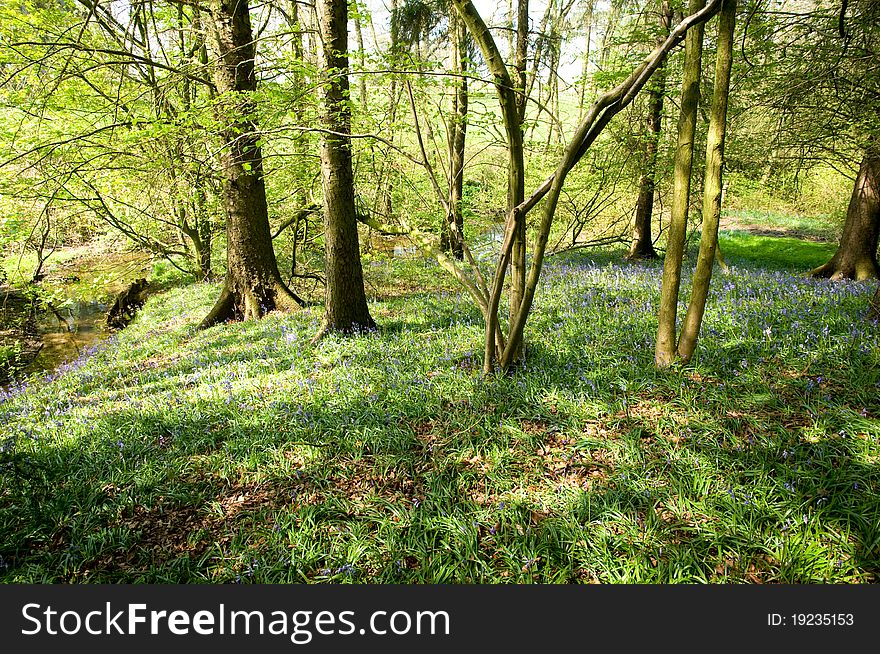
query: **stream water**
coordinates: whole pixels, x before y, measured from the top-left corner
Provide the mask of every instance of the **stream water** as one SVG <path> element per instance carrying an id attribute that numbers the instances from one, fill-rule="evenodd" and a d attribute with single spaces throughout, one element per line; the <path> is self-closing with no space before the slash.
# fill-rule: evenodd
<path id="1" fill-rule="evenodd" d="M 26 369 L 28 373 L 49 371 L 79 356 L 82 351 L 107 337 L 109 333 L 106 322 L 107 305 L 100 303 L 77 303 L 58 311 L 58 316 L 50 311 L 43 313 L 37 320 L 38 335 L 43 344 L 39 353 Z"/>
<path id="2" fill-rule="evenodd" d="M 13 292 L 2 304 L 0 315 L 0 346 L 19 348 L 21 353 L 13 359 L 0 359 L 0 383 L 5 387 L 9 385 L 11 378 L 50 371 L 77 357 L 86 349 L 109 335 L 105 317 L 107 305 L 100 303 L 70 303 L 57 310 L 38 309 L 34 316 L 31 301 Z M 4 366 L 13 365 L 11 369 Z"/>

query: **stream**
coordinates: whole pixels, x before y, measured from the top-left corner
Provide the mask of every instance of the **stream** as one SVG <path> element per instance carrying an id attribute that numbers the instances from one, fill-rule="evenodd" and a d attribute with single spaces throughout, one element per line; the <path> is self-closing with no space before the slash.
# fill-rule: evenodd
<path id="1" fill-rule="evenodd" d="M 52 311 L 45 311 L 37 320 L 38 336 L 42 342 L 42 347 L 39 353 L 26 369 L 28 373 L 49 371 L 79 356 L 83 350 L 106 338 L 109 334 L 106 322 L 106 313 L 109 305 L 99 303 L 76 303 L 58 311 L 57 317 Z"/>
<path id="2" fill-rule="evenodd" d="M 95 302 L 74 302 L 54 311 L 47 309 L 32 309 L 30 301 L 22 300 L 21 296 L 13 292 L 4 298 L 0 310 L 0 347 L 20 349 L 19 355 L 12 360 L 0 358 L 0 377 L 0 385 L 7 386 L 10 382 L 10 377 L 20 378 L 29 375 L 51 371 L 79 356 L 84 350 L 110 335 L 106 323 L 107 304 Z"/>

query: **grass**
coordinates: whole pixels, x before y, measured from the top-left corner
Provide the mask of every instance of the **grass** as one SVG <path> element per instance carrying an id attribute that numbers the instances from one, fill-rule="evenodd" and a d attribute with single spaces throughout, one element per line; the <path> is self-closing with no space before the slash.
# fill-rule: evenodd
<path id="1" fill-rule="evenodd" d="M 791 237 L 768 237 L 737 230 L 720 232 L 719 237 L 719 245 L 724 256 L 731 263 L 740 263 L 746 265 L 758 266 L 764 269 L 798 271 L 807 271 L 817 267 L 829 260 L 836 250 L 836 246 L 829 243 L 811 242 Z"/>
<path id="2" fill-rule="evenodd" d="M 754 231 L 763 231 L 772 236 L 785 236 L 802 240 L 824 243 L 836 243 L 842 230 L 842 220 L 827 214 L 813 215 L 803 215 L 789 212 L 757 211 L 745 209 L 730 209 L 725 211 L 722 222 L 726 224 L 747 226 Z"/>
<path id="3" fill-rule="evenodd" d="M 573 252 L 550 259 L 527 331 L 528 363 L 512 377 L 481 377 L 481 318 L 461 292 L 431 285 L 447 282 L 437 268 L 420 261 L 395 261 L 396 278 L 418 280 L 370 303 L 381 330 L 352 339 L 330 337 L 314 346 L 307 343 L 318 327 L 317 309 L 197 332 L 195 326 L 217 295 L 216 285 L 197 284 L 153 297 L 132 326 L 58 372 L 9 392 L 0 405 L 0 424 L 5 425 L 0 463 L 0 582 L 299 582 L 314 583 L 745 582 L 876 582 L 880 576 L 880 334 L 864 317 L 873 285 L 810 280 L 786 268 L 793 259 L 777 243 L 764 244 L 777 260 L 759 268 L 741 236 L 731 236 L 726 251 L 733 272 L 715 279 L 696 361 L 686 368 L 660 373 L 651 366 L 661 264 L 622 264 L 621 253 Z"/>

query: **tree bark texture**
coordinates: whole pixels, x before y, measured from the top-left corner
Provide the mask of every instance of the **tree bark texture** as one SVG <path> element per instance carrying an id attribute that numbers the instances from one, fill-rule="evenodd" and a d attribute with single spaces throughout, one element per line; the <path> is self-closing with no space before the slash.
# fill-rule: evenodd
<path id="1" fill-rule="evenodd" d="M 525 195 L 523 137 L 522 125 L 525 119 L 526 107 L 528 98 L 526 73 L 529 29 L 529 0 L 517 0 L 517 26 L 516 67 L 518 92 L 514 98 L 516 122 L 508 127 L 509 163 L 508 200 L 507 214 L 514 213 L 514 208 L 523 202 Z M 526 272 L 526 241 L 527 235 L 525 215 L 515 213 L 514 218 L 513 240 L 510 258 L 511 276 L 509 309 L 511 320 L 521 308 L 525 288 Z M 518 347 L 513 356 L 514 360 L 520 360 L 523 348 Z M 496 86 L 499 79 L 496 75 Z M 498 86 L 499 94 L 502 88 Z"/>
<path id="2" fill-rule="evenodd" d="M 722 175 L 730 80 L 733 56 L 733 45 L 737 0 L 724 0 L 719 19 L 714 91 L 707 140 L 703 203 L 703 216 L 700 248 L 692 285 L 692 294 L 679 339 L 678 354 L 682 362 L 688 363 L 694 354 L 708 294 L 717 251 L 717 240 L 722 204 Z"/>
<path id="3" fill-rule="evenodd" d="M 511 243 L 509 254 L 502 251 L 496 270 L 492 293 L 488 303 L 484 367 L 486 373 L 492 372 L 496 356 L 496 340 L 497 314 L 504 277 L 509 262 L 512 268 L 510 298 L 511 318 L 520 311 L 525 285 L 525 213 L 517 211 L 517 207 L 524 201 L 524 157 L 522 123 L 519 116 L 518 95 L 500 53 L 488 28 L 470 0 L 453 0 L 458 13 L 481 50 L 494 81 L 495 88 L 498 93 L 508 146 L 508 221 L 511 225 Z M 518 0 L 518 24 L 527 23 L 527 0 Z M 518 344 L 511 356 L 516 360 L 522 351 Z"/>
<path id="4" fill-rule="evenodd" d="M 630 248 L 627 254 L 627 259 L 653 259 L 658 256 L 653 246 L 652 223 L 655 190 L 657 153 L 662 127 L 662 113 L 665 90 L 665 65 L 654 74 L 653 83 L 646 91 L 648 102 L 648 116 L 646 120 L 646 134 L 642 173 L 639 180 L 639 191 L 634 222 L 633 237 Z M 672 13 L 668 0 L 661 0 L 659 21 L 660 29 L 657 42 L 662 43 L 668 35 L 671 25 Z"/>
<path id="5" fill-rule="evenodd" d="M 669 367 L 676 359 L 676 319 L 682 264 L 686 235 L 694 142 L 698 112 L 700 74 L 704 26 L 700 24 L 689 30 L 685 39 L 684 65 L 680 116 L 678 124 L 678 136 L 675 154 L 672 209 L 662 279 L 657 338 L 655 349 L 655 363 L 659 368 Z M 689 14 L 693 15 L 705 6 L 705 0 L 689 0 Z"/>
<path id="6" fill-rule="evenodd" d="M 351 112 L 349 103 L 347 5 L 346 0 L 318 0 L 317 6 L 321 44 L 320 52 L 322 68 L 328 78 L 322 87 L 322 122 L 326 132 L 322 133 L 320 157 L 324 200 L 325 261 L 325 316 L 321 332 L 336 331 L 347 333 L 375 329 L 375 324 L 369 312 L 365 292 L 359 246 L 353 176 L 350 131 Z"/>
<path id="7" fill-rule="evenodd" d="M 226 320 L 258 318 L 275 309 L 292 309 L 301 302 L 284 284 L 279 273 L 271 239 L 261 151 L 252 95 L 257 85 L 254 62 L 255 50 L 247 0 L 214 0 L 210 7 L 215 52 L 218 59 L 212 70 L 217 93 L 215 108 L 224 144 L 222 160 L 224 178 L 223 199 L 226 216 L 227 248 L 227 272 L 224 287 L 215 305 L 200 326 L 207 327 Z"/>
<path id="8" fill-rule="evenodd" d="M 875 141 L 866 150 L 853 188 L 841 239 L 837 251 L 827 263 L 811 271 L 812 276 L 821 278 L 862 280 L 880 277 L 880 268 L 877 260 L 878 238 L 880 234 L 880 146 Z"/>
<path id="9" fill-rule="evenodd" d="M 441 249 L 450 252 L 458 260 L 463 260 L 463 222 L 462 205 L 468 104 L 468 81 L 465 75 L 467 54 L 466 27 L 453 8 L 449 13 L 450 35 L 450 52 L 453 71 L 461 76 L 454 80 L 452 112 L 448 127 L 449 141 L 449 166 L 450 172 L 449 195 L 449 214 L 445 219 L 441 233 Z"/>

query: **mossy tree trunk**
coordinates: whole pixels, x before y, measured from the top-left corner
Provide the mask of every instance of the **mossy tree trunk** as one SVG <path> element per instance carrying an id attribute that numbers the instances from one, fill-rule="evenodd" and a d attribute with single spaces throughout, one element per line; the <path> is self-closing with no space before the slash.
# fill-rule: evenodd
<path id="1" fill-rule="evenodd" d="M 466 28 L 454 8 L 450 7 L 449 15 L 450 35 L 450 50 L 453 72 L 461 76 L 454 81 L 452 109 L 448 130 L 449 138 L 449 165 L 450 171 L 449 194 L 449 214 L 445 219 L 441 232 L 441 249 L 450 253 L 458 260 L 463 260 L 463 217 L 461 204 L 463 193 L 468 102 L 467 57 L 467 35 Z"/>
<path id="2" fill-rule="evenodd" d="M 679 338 L 678 355 L 683 363 L 689 362 L 694 354 L 707 299 L 717 251 L 717 241 L 722 201 L 722 175 L 730 80 L 733 56 L 733 45 L 737 0 L 724 0 L 719 19 L 714 89 L 706 149 L 706 163 L 704 183 L 702 234 L 696 269 L 693 277 L 691 298 Z"/>
<path id="3" fill-rule="evenodd" d="M 880 233 L 880 146 L 875 141 L 866 150 L 853 188 L 842 235 L 837 251 L 827 263 L 811 271 L 812 276 L 821 278 L 862 280 L 880 277 L 880 269 L 877 258 L 878 240 Z"/>
<path id="4" fill-rule="evenodd" d="M 678 125 L 678 136 L 675 154 L 672 208 L 662 280 L 657 337 L 655 348 L 655 363 L 659 368 L 669 367 L 676 359 L 676 318 L 683 256 L 684 252 L 690 194 L 693 153 L 700 92 L 699 88 L 704 28 L 700 23 L 688 31 L 685 40 L 685 54 L 680 115 Z M 689 0 L 689 14 L 693 15 L 705 6 L 705 0 Z"/>
<path id="5" fill-rule="evenodd" d="M 515 211 L 525 198 L 525 184 L 523 138 L 523 127 L 528 99 L 526 74 L 529 30 L 529 0 L 517 0 L 517 27 L 515 65 L 516 81 L 516 93 L 511 86 L 503 90 L 504 77 L 499 77 L 500 70 L 493 71 L 498 92 L 503 96 L 502 107 L 508 139 L 508 215 L 513 215 L 513 227 L 510 260 L 511 271 L 509 312 L 511 322 L 520 310 L 525 292 L 527 234 L 525 214 Z M 519 361 L 523 354 L 521 343 L 517 345 L 510 358 L 514 361 Z M 508 85 L 513 82 L 504 70 Z M 509 101 L 513 103 L 507 110 L 503 108 Z M 499 58 L 500 69 L 504 67 Z"/>
<path id="6" fill-rule="evenodd" d="M 258 128 L 254 116 L 256 108 L 252 97 L 257 85 L 254 63 L 255 51 L 247 0 L 213 0 L 210 7 L 215 54 L 218 59 L 213 68 L 214 83 L 217 89 L 215 108 L 224 144 L 222 160 L 224 178 L 223 201 L 226 217 L 227 249 L 227 271 L 224 287 L 215 305 L 200 325 L 204 328 L 227 320 L 259 318 L 271 311 L 292 309 L 302 302 L 284 284 L 279 273 L 271 239 L 263 167 Z"/>
<path id="7" fill-rule="evenodd" d="M 498 94 L 508 149 L 508 221 L 511 225 L 509 255 L 503 251 L 496 267 L 493 291 L 487 305 L 487 325 L 485 343 L 484 372 L 492 372 L 496 356 L 496 334 L 501 288 L 508 264 L 511 268 L 510 307 L 511 322 L 521 310 L 525 291 L 526 269 L 525 265 L 526 245 L 526 214 L 517 209 L 525 200 L 524 155 L 521 113 L 525 108 L 522 88 L 515 85 L 487 26 L 470 0 L 453 0 L 459 16 L 480 48 L 489 70 L 493 77 L 495 89 Z M 525 66 L 524 59 L 520 60 L 520 28 L 525 23 L 527 36 L 527 0 L 518 0 L 517 84 L 523 84 Z M 509 351 L 508 361 L 518 361 L 522 355 L 522 343 L 519 339 Z"/>
<path id="8" fill-rule="evenodd" d="M 722 0 L 709 0 L 703 9 L 682 20 L 672 31 L 662 45 L 658 45 L 619 85 L 598 97 L 578 126 L 564 151 L 554 172 L 523 202 L 512 207 L 507 219 L 504 238 L 493 278 L 488 285 L 480 274 L 471 280 L 454 266 L 445 266 L 453 271 L 480 307 L 486 321 L 484 373 L 492 373 L 496 367 L 508 372 L 520 356 L 524 329 L 536 291 L 557 206 L 567 175 L 582 158 L 614 116 L 628 105 L 663 63 L 670 50 L 683 40 L 693 29 L 713 16 L 720 8 Z M 522 184 L 522 131 L 517 109 L 515 87 L 489 29 L 470 0 L 453 0 L 457 10 L 480 49 L 492 76 L 499 97 L 509 152 L 509 189 L 515 187 L 517 174 Z M 518 310 L 512 315 L 506 339 L 502 331 L 498 318 L 499 303 L 512 253 L 517 225 L 542 198 L 544 202 L 534 244 L 531 263 Z M 519 165 L 514 154 L 517 150 L 520 154 Z M 444 265 L 443 253 L 436 258 Z"/>

